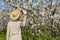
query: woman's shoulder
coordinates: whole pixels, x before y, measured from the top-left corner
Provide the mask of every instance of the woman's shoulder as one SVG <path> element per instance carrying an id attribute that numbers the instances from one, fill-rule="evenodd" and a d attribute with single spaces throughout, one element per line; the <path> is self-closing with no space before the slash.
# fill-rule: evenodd
<path id="1" fill-rule="evenodd" d="M 21 21 L 10 21 L 7 23 L 21 23 Z"/>

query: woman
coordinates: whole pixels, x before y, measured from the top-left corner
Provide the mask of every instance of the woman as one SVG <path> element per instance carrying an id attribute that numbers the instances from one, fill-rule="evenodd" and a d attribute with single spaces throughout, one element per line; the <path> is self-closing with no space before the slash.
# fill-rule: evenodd
<path id="1" fill-rule="evenodd" d="M 6 40 L 22 40 L 21 31 L 20 25 L 21 27 L 22 25 L 25 26 L 26 20 L 26 11 L 24 15 L 25 15 L 24 18 L 23 24 L 20 20 L 19 22 L 20 12 L 20 10 L 19 9 L 15 9 L 11 14 L 10 16 L 11 20 L 12 21 L 8 22 L 7 31 Z"/>

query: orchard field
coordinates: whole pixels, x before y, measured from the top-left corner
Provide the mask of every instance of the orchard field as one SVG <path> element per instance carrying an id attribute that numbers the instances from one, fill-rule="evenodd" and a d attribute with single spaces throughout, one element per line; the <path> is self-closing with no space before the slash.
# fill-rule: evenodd
<path id="1" fill-rule="evenodd" d="M 4 3 L 0 4 L 4 7 L 0 9 L 0 40 L 6 40 L 6 33 L 7 29 L 6 31 L 7 27 L 7 23 L 11 20 L 10 17 L 10 13 L 17 8 L 21 10 L 20 13 L 21 11 L 21 15 L 19 19 L 21 21 L 23 21 L 24 14 L 23 10 L 27 11 L 27 17 L 25 21 L 26 21 L 26 25 L 23 27 L 21 26 L 22 39 L 25 40 L 60 40 L 60 4 L 59 0 L 54 0 L 56 1 L 52 0 L 34 0 L 36 1 L 32 0 L 3 0 L 2 2 Z"/>

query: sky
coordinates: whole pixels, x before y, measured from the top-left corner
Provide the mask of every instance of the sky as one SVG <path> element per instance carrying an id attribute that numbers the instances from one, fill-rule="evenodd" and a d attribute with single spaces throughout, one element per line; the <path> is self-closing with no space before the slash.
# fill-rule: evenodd
<path id="1" fill-rule="evenodd" d="M 2 8 L 1 3 L 2 5 L 2 1 L 0 1 L 0 10 Z"/>
<path id="2" fill-rule="evenodd" d="M 0 1 L 0 9 L 5 7 L 9 5 L 5 3 L 1 0 Z M 35 2 L 35 0 L 33 0 L 33 5 Z M 56 2 L 56 0 L 53 1 Z M 58 0 L 59 1 L 60 3 L 60 0 Z M 45 1 L 44 0 L 44 2 L 45 2 Z M 3 7 L 3 5 L 4 5 L 4 6 Z"/>
<path id="3" fill-rule="evenodd" d="M 0 1 L 0 9 L 7 7 L 8 7 L 8 4 L 7 4 L 1 0 Z M 3 7 L 3 5 L 4 5 L 4 6 Z"/>

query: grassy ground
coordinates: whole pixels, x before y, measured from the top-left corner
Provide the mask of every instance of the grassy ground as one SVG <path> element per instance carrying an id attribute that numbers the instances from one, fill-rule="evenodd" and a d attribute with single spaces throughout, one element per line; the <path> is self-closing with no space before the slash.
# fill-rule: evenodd
<path id="1" fill-rule="evenodd" d="M 35 36 L 31 38 L 32 37 L 28 37 L 25 35 L 24 37 L 23 35 L 23 40 L 60 40 L 60 36 L 56 37 L 57 38 L 52 38 L 47 36 L 43 36 L 39 37 Z M 0 34 L 0 40 L 6 40 L 6 33 L 2 32 Z"/>
<path id="2" fill-rule="evenodd" d="M 1 32 L 0 35 L 0 40 L 6 40 L 6 34 L 3 32 Z"/>

